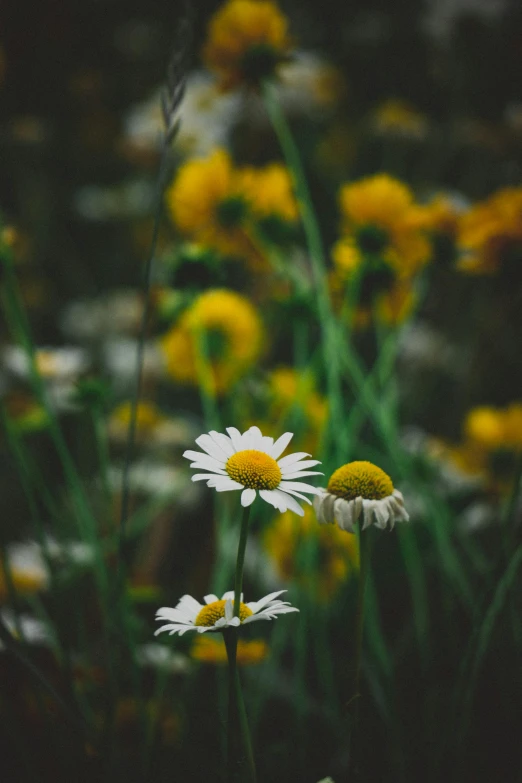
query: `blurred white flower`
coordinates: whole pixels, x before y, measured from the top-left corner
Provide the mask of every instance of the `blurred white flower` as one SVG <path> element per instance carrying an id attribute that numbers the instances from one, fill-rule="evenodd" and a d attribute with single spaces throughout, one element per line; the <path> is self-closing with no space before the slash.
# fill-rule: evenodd
<path id="1" fill-rule="evenodd" d="M 120 289 L 99 297 L 91 299 L 73 301 L 64 310 L 61 317 L 61 327 L 64 334 L 73 339 L 81 341 L 104 340 L 111 335 L 136 334 L 141 323 L 143 308 L 143 300 L 140 292 L 133 289 Z"/>
<path id="2" fill-rule="evenodd" d="M 190 669 L 191 663 L 188 657 L 172 650 L 168 646 L 153 642 L 141 645 L 136 648 L 136 661 L 139 666 L 152 668 L 172 674 L 181 674 L 185 673 Z"/>
<path id="3" fill-rule="evenodd" d="M 205 71 L 193 71 L 188 77 L 184 96 L 179 111 L 180 126 L 175 142 L 176 149 L 187 155 L 198 157 L 205 156 L 217 147 L 226 146 L 231 129 L 236 122 L 240 101 L 238 94 L 220 92 L 217 88 L 215 79 Z M 160 151 L 164 123 L 161 108 L 160 91 L 156 91 L 149 99 L 132 107 L 125 120 L 124 128 L 125 142 L 133 147 L 146 151 Z"/>

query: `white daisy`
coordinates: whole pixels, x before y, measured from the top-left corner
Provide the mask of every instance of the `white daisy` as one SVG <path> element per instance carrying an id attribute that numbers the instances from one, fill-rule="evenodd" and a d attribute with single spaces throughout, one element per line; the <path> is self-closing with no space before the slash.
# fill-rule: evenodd
<path id="1" fill-rule="evenodd" d="M 372 524 L 381 529 L 385 529 L 388 524 L 392 530 L 395 523 L 409 520 L 409 516 L 404 507 L 404 501 L 401 492 L 395 489 L 389 476 L 378 467 L 367 461 L 355 461 L 342 466 L 332 474 L 326 490 L 322 489 L 318 497 L 314 499 L 314 508 L 320 523 L 335 523 L 342 529 L 354 534 L 358 520 L 362 517 L 362 530 Z"/>
<path id="2" fill-rule="evenodd" d="M 259 620 L 270 620 L 282 614 L 299 611 L 296 607 L 277 599 L 286 590 L 282 590 L 268 594 L 257 602 L 243 603 L 241 597 L 239 617 L 234 616 L 234 591 L 227 591 L 220 600 L 215 594 L 210 594 L 204 597 L 205 604 L 201 604 L 191 596 L 183 595 L 176 607 L 162 607 L 157 611 L 156 620 L 162 621 L 166 620 L 167 624 L 159 628 L 155 633 L 169 632 L 169 636 L 178 633 L 181 637 L 186 631 L 194 630 L 200 633 L 217 630 L 221 631 L 227 627 L 243 625 Z"/>
<path id="3" fill-rule="evenodd" d="M 256 425 L 242 434 L 234 427 L 227 428 L 228 435 L 212 431 L 197 438 L 196 442 L 206 453 L 187 450 L 182 456 L 192 460 L 191 467 L 211 472 L 199 473 L 192 477 L 193 481 L 206 480 L 208 486 L 219 492 L 242 489 L 241 504 L 245 507 L 252 505 L 258 491 L 261 498 L 281 512 L 291 510 L 302 516 L 304 512 L 293 496 L 310 503 L 312 502 L 301 493 L 318 494 L 320 490 L 310 485 L 296 480 L 307 476 L 323 474 L 308 469 L 321 463 L 316 460 L 306 460 L 310 455 L 301 451 L 278 459 L 288 445 L 294 434 L 287 432 L 274 442 L 273 438 L 263 435 Z"/>

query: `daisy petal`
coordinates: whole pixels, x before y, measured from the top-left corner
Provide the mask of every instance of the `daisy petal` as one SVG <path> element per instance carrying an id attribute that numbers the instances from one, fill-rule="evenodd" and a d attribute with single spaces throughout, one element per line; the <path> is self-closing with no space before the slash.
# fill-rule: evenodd
<path id="1" fill-rule="evenodd" d="M 317 460 L 307 460 L 299 462 L 299 464 L 281 465 L 281 461 L 278 463 L 284 478 L 285 473 L 289 473 L 294 471 L 307 469 L 315 466 L 321 463 Z"/>
<path id="2" fill-rule="evenodd" d="M 294 498 L 288 494 L 286 494 L 282 491 L 278 489 L 273 490 L 274 493 L 281 496 L 281 501 L 285 506 L 284 510 L 290 509 L 299 515 L 304 517 L 304 511 Z"/>
<path id="3" fill-rule="evenodd" d="M 192 482 L 197 481 L 217 478 L 220 477 L 213 473 L 199 473 L 201 474 L 196 474 L 192 476 Z M 222 476 L 223 480 L 226 476 Z"/>
<path id="4" fill-rule="evenodd" d="M 254 501 L 256 497 L 256 490 L 250 488 L 246 489 L 242 492 L 241 499 L 241 504 L 243 507 L 247 507 L 251 505 Z"/>
<path id="5" fill-rule="evenodd" d="M 323 473 L 315 471 L 303 471 L 297 470 L 297 471 L 285 474 L 283 478 L 285 479 L 291 479 L 309 476 L 316 475 L 324 475 Z"/>
<path id="6" fill-rule="evenodd" d="M 234 454 L 234 449 L 230 438 L 224 434 L 214 431 L 210 431 L 209 435 L 212 439 L 222 450 L 228 458 Z"/>
<path id="7" fill-rule="evenodd" d="M 208 454 L 219 461 L 225 461 L 229 458 L 227 454 L 219 444 L 215 442 L 209 434 L 204 434 L 196 438 L 195 442 Z"/>
<path id="8" fill-rule="evenodd" d="M 312 494 L 320 494 L 321 490 L 303 482 L 288 481 L 284 480 L 280 482 L 278 489 L 280 489 L 283 491 L 292 490 L 296 490 L 300 492 L 304 492 Z"/>
<path id="9" fill-rule="evenodd" d="M 252 611 L 255 614 L 263 608 L 270 602 L 288 590 L 284 589 L 269 594 L 256 602 L 250 602 L 246 604 Z"/>
<path id="10" fill-rule="evenodd" d="M 277 460 L 287 447 L 293 437 L 293 433 L 287 432 L 280 436 L 273 446 L 271 450 L 270 456 Z"/>
<path id="11" fill-rule="evenodd" d="M 279 511 L 283 513 L 286 509 L 286 505 L 281 503 L 280 495 L 276 495 L 274 490 L 259 490 L 259 494 L 261 498 L 267 502 Z"/>
<path id="12" fill-rule="evenodd" d="M 205 596 L 204 597 L 205 604 L 210 604 L 208 603 L 216 602 L 219 600 L 217 596 L 213 594 L 209 594 Z"/>
<path id="13" fill-rule="evenodd" d="M 312 501 L 308 498 L 300 493 L 294 490 L 290 489 L 285 486 L 284 489 L 281 484 L 279 489 L 283 489 L 284 492 L 300 499 L 306 502 L 311 505 L 312 505 Z"/>
<path id="14" fill-rule="evenodd" d="M 228 427 L 226 432 L 228 432 L 234 448 L 234 453 L 243 449 L 242 442 L 242 436 L 240 432 L 236 428 L 232 427 Z"/>
<path id="15" fill-rule="evenodd" d="M 284 467 L 291 465 L 305 457 L 312 455 L 304 452 L 297 452 L 292 454 L 291 454 L 278 460 L 278 464 L 281 469 Z"/>

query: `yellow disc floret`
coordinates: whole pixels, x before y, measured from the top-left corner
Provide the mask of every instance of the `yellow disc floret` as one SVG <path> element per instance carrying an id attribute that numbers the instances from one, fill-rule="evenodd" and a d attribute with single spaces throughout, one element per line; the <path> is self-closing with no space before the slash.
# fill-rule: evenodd
<path id="1" fill-rule="evenodd" d="M 394 488 L 391 479 L 382 469 L 367 461 L 355 461 L 341 467 L 333 473 L 328 484 L 328 492 L 346 500 L 352 500 L 358 497 L 374 500 L 380 500 L 393 494 Z"/>
<path id="2" fill-rule="evenodd" d="M 200 626 L 211 627 L 215 625 L 218 620 L 225 617 L 225 610 L 226 600 L 222 599 L 211 603 L 202 608 L 198 614 L 194 622 L 195 626 Z M 242 623 L 247 617 L 253 614 L 252 610 L 244 603 L 240 603 L 239 618 Z"/>
<path id="3" fill-rule="evenodd" d="M 228 474 L 233 480 L 241 484 L 246 488 L 272 490 L 276 489 L 281 481 L 282 475 L 280 468 L 276 461 L 266 453 L 256 450 L 251 449 L 238 452 L 231 456 L 228 460 L 225 467 Z"/>

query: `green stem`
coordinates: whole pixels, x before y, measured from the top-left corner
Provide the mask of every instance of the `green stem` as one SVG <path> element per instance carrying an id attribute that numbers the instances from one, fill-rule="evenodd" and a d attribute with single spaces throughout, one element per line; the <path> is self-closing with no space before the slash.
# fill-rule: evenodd
<path id="1" fill-rule="evenodd" d="M 355 767 L 352 749 L 352 740 L 358 729 L 359 716 L 360 684 L 364 630 L 365 596 L 370 564 L 371 544 L 371 534 L 369 530 L 364 532 L 358 523 L 356 531 L 359 549 L 359 575 L 355 624 L 354 672 L 352 693 L 349 703 L 351 711 L 349 730 L 348 747 L 349 756 L 348 760 L 349 780 Z"/>
<path id="2" fill-rule="evenodd" d="M 239 617 L 240 613 L 240 605 L 242 588 L 244 563 L 246 547 L 248 535 L 248 527 L 251 505 L 243 509 L 240 534 L 236 564 L 235 582 L 234 589 L 234 616 Z"/>
<path id="3" fill-rule="evenodd" d="M 238 627 L 231 626 L 223 634 L 227 652 L 229 676 L 227 779 L 229 783 L 255 783 L 256 776 L 248 723 L 237 668 L 237 657 Z M 236 565 L 234 593 L 234 616 L 239 618 L 245 553 L 248 534 L 248 526 L 251 506 L 243 509 Z"/>
<path id="4" fill-rule="evenodd" d="M 227 783 L 256 783 L 256 774 L 249 729 L 239 676 L 237 669 L 237 651 L 238 629 L 234 627 L 229 627 L 223 633 L 228 659 L 228 736 L 227 759 Z"/>
<path id="5" fill-rule="evenodd" d="M 293 174 L 297 198 L 302 218 L 302 223 L 309 253 L 318 305 L 318 310 L 324 353 L 326 377 L 331 414 L 331 436 L 338 452 L 337 456 L 341 460 L 343 443 L 335 436 L 343 420 L 343 412 L 340 362 L 337 347 L 337 329 L 329 298 L 326 257 L 321 236 L 300 154 L 294 140 L 289 126 L 278 102 L 274 86 L 268 81 L 263 83 L 263 94 L 265 105 L 287 163 Z"/>

